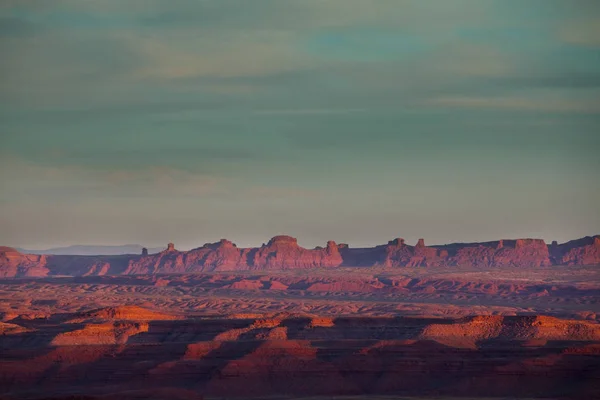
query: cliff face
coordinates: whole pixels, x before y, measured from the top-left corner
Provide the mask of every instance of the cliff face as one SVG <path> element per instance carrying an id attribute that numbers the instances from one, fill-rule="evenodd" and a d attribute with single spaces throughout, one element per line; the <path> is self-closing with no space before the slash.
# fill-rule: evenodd
<path id="1" fill-rule="evenodd" d="M 412 246 L 406 245 L 404 239 L 399 238 L 389 242 L 385 249 L 385 256 L 383 260 L 382 265 L 389 267 L 398 267 L 407 266 L 409 267 L 434 266 L 443 264 L 444 257 L 447 257 L 447 253 L 431 247 L 426 247 L 423 239 L 420 238 L 416 246 Z"/>
<path id="2" fill-rule="evenodd" d="M 415 246 L 407 245 L 401 237 L 386 244 L 369 248 L 351 248 L 347 245 L 329 241 L 324 248 L 307 249 L 300 246 L 295 238 L 288 236 L 276 236 L 263 246 L 256 248 L 239 248 L 233 243 L 225 239 L 188 251 L 178 251 L 172 243 L 162 252 L 155 254 L 144 253 L 139 256 L 60 256 L 23 254 L 10 247 L 0 247 L 0 277 L 14 277 L 71 275 L 69 276 L 174 273 L 189 273 L 210 271 L 303 269 L 308 268 L 332 268 L 340 266 L 383 266 L 391 268 L 402 267 L 468 266 L 475 267 L 540 267 L 552 265 L 591 265 L 600 264 L 600 236 L 583 238 L 559 245 L 555 243 L 549 246 L 541 239 L 502 240 L 482 243 L 461 243 L 428 247 L 421 238 Z"/>
<path id="3" fill-rule="evenodd" d="M 600 264 L 600 235 L 592 237 L 586 237 L 581 239 L 575 240 L 559 245 L 554 243 L 550 247 L 550 251 L 555 262 L 555 263 L 567 265 L 591 265 Z"/>
<path id="4" fill-rule="evenodd" d="M 250 251 L 250 265 L 251 269 L 284 269 L 303 268 L 326 267 L 335 267 L 341 265 L 343 260 L 335 242 L 329 241 L 326 248 L 306 249 L 299 246 L 295 238 L 288 236 L 276 236 L 270 240 L 267 244 L 258 249 L 254 252 Z"/>
<path id="5" fill-rule="evenodd" d="M 38 277 L 47 275 L 49 271 L 46 267 L 47 261 L 47 256 L 43 255 L 38 255 L 22 254 L 15 249 L 10 247 L 0 246 L 0 278 L 20 276 Z"/>
<path id="6" fill-rule="evenodd" d="M 0 336 L 0 388 L 12 398 L 117 400 L 150 399 L 203 400 L 197 389 L 208 398 L 244 399 L 249 398 L 378 399 L 407 398 L 493 398 L 598 399 L 600 371 L 600 325 L 588 322 L 540 316 L 472 316 L 460 319 L 379 317 L 360 316 L 330 317 L 307 314 L 289 315 L 282 313 L 221 318 L 210 316 L 200 319 L 173 316 L 135 307 L 113 307 L 81 313 L 61 313 L 27 321 L 28 328 L 12 323 L 4 325 L 8 330 Z"/>
<path id="7" fill-rule="evenodd" d="M 329 241 L 326 248 L 306 249 L 299 246 L 295 238 L 288 236 L 277 236 L 259 248 L 239 248 L 233 243 L 225 239 L 185 252 L 180 252 L 172 248 L 154 255 L 143 256 L 130 262 L 124 274 L 173 273 L 196 272 L 209 271 L 282 269 L 329 267 L 339 266 L 343 261 L 335 242 Z"/>
<path id="8" fill-rule="evenodd" d="M 503 240 L 491 242 L 462 244 L 454 244 L 442 246 L 436 246 L 438 249 L 447 251 L 448 255 L 444 262 L 445 265 L 452 266 L 498 267 L 516 266 L 529 267 L 536 267 L 552 265 L 549 252 L 548 247 L 544 241 L 540 239 L 519 239 L 515 240 Z"/>

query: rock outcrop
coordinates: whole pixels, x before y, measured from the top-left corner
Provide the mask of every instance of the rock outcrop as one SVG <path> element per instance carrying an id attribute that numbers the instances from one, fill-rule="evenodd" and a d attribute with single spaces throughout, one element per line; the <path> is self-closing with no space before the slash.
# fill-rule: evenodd
<path id="1" fill-rule="evenodd" d="M 0 246 L 0 278 L 9 277 L 38 277 L 47 275 L 49 271 L 46 267 L 47 261 L 47 256 L 41 255 L 22 254 L 12 247 Z"/>
<path id="2" fill-rule="evenodd" d="M 555 263 L 567 265 L 593 265 L 600 264 L 600 235 L 592 237 L 587 237 L 565 243 L 560 245 L 552 246 L 550 250 Z"/>
<path id="3" fill-rule="evenodd" d="M 573 341 L 596 341 L 600 340 L 600 326 L 586 322 L 573 320 L 567 320 L 546 316 L 516 316 L 512 317 L 496 316 L 476 316 L 463 319 L 452 324 L 432 324 L 427 326 L 421 334 L 421 338 L 434 339 L 448 337 L 468 338 L 476 340 L 500 339 L 507 340 L 528 340 L 535 339 Z"/>
<path id="4" fill-rule="evenodd" d="M 153 311 L 137 306 L 121 306 L 117 307 L 106 307 L 76 314 L 69 322 L 72 323 L 88 322 L 109 321 L 129 320 L 134 321 L 146 321 L 169 320 L 175 320 L 179 318 L 178 316 Z"/>
<path id="5" fill-rule="evenodd" d="M 109 345 L 122 344 L 126 343 L 130 336 L 143 332 L 147 332 L 149 327 L 148 323 L 140 322 L 113 322 L 115 323 L 92 324 L 86 324 L 83 328 L 59 334 L 52 340 L 51 345 L 55 346 L 92 345 Z"/>
<path id="6" fill-rule="evenodd" d="M 415 246 L 408 245 L 403 238 L 391 239 L 387 244 L 368 248 L 353 248 L 345 244 L 338 245 L 333 241 L 329 241 L 326 246 L 309 249 L 300 246 L 294 237 L 281 235 L 274 237 L 267 243 L 257 248 L 239 248 L 229 240 L 223 239 L 215 243 L 209 243 L 189 251 L 178 251 L 171 242 L 166 249 L 156 254 L 148 254 L 147 250 L 138 256 L 125 255 L 119 256 L 64 256 L 23 254 L 12 248 L 0 246 L 0 278 L 57 276 L 118 275 L 133 275 L 167 273 L 184 273 L 247 270 L 274 270 L 370 266 L 399 267 L 445 267 L 462 266 L 483 268 L 502 267 L 543 267 L 553 265 L 600 265 L 600 236 L 588 237 L 561 244 L 553 242 L 549 247 L 542 239 L 529 239 L 503 240 L 480 243 L 460 243 L 432 246 L 426 246 L 424 239 L 419 239 Z"/>
<path id="7" fill-rule="evenodd" d="M 300 247 L 295 238 L 288 236 L 276 236 L 263 246 L 251 255 L 250 264 L 251 269 L 284 269 L 303 268 L 326 267 L 335 267 L 341 265 L 343 261 L 340 253 L 335 242 L 329 241 L 325 249 L 315 249 L 311 250 Z"/>
<path id="8" fill-rule="evenodd" d="M 493 242 L 461 244 L 453 244 L 442 246 L 434 246 L 440 250 L 444 250 L 448 253 L 443 264 L 450 266 L 500 267 L 512 266 L 535 267 L 548 266 L 552 264 L 548 247 L 542 239 L 518 239 L 516 240 L 502 240 Z"/>
<path id="9" fill-rule="evenodd" d="M 239 248 L 229 240 L 223 239 L 215 243 L 208 243 L 201 247 L 185 252 L 179 252 L 170 247 L 166 250 L 155 255 L 144 256 L 129 263 L 126 274 L 144 274 L 161 272 L 172 273 L 198 272 L 207 271 L 287 269 L 298 268 L 333 267 L 342 264 L 342 258 L 336 244 L 332 241 L 328 242 L 326 248 L 316 249 L 306 249 L 299 246 L 295 238 L 288 236 L 277 236 L 259 248 Z"/>

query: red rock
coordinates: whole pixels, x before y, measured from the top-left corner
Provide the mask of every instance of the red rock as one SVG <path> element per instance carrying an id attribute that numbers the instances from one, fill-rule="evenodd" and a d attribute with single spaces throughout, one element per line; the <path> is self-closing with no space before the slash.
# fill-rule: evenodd
<path id="1" fill-rule="evenodd" d="M 267 288 L 270 290 L 287 290 L 288 288 L 288 286 L 278 281 L 270 281 Z"/>
<path id="2" fill-rule="evenodd" d="M 580 321 L 566 320 L 545 316 L 522 316 L 514 317 L 492 316 L 477 316 L 462 319 L 453 324 L 432 324 L 426 327 L 420 335 L 424 338 L 457 337 L 469 338 L 477 340 L 492 339 L 496 338 L 525 340 L 532 339 L 563 340 L 580 340 L 585 341 L 592 340 L 596 341 L 600 339 L 600 326 Z"/>
<path id="3" fill-rule="evenodd" d="M 25 277 L 42 277 L 48 275 L 49 271 L 46 267 L 47 261 L 47 256 L 43 255 L 22 254 L 12 247 L 0 246 L 0 278 Z"/>
<path id="4" fill-rule="evenodd" d="M 442 254 L 437 249 L 426 247 L 423 239 L 420 238 L 416 246 L 407 246 L 403 238 L 398 238 L 389 242 L 385 249 L 385 255 L 382 264 L 388 267 L 394 267 L 403 266 L 414 267 L 440 265 Z"/>
<path id="5" fill-rule="evenodd" d="M 498 266 L 513 266 L 534 267 L 547 266 L 551 265 L 548 248 L 544 241 L 540 239 L 519 239 L 515 241 L 514 247 L 505 244 L 510 241 L 504 241 L 504 246 L 495 252 L 493 259 L 493 265 Z"/>
<path id="6" fill-rule="evenodd" d="M 78 322 L 94 320 L 108 321 L 119 320 L 149 321 L 164 320 L 175 320 L 180 318 L 173 315 L 153 311 L 137 306 L 120 306 L 118 307 L 107 307 L 80 313 L 76 314 L 74 319 L 69 322 Z"/>
<path id="7" fill-rule="evenodd" d="M 124 344 L 130 336 L 143 332 L 147 332 L 149 328 L 148 323 L 138 322 L 116 322 L 114 323 L 92 324 L 86 324 L 83 328 L 59 334 L 52 340 L 51 344 L 55 346 L 71 345 L 101 345 Z"/>
<path id="8" fill-rule="evenodd" d="M 250 264 L 252 269 L 284 269 L 301 268 L 324 267 L 335 267 L 341 265 L 343 261 L 337 245 L 333 241 L 327 242 L 327 249 L 318 249 L 310 250 L 300 247 L 295 238 L 288 236 L 275 236 L 268 243 L 257 250 L 251 260 Z"/>
<path id="9" fill-rule="evenodd" d="M 449 254 L 447 260 L 444 264 L 450 266 L 500 267 L 506 266 L 538 267 L 551 265 L 550 255 L 547 247 L 543 240 L 539 239 L 520 239 L 516 240 L 501 240 L 497 242 L 476 243 L 466 244 L 456 244 L 441 246 L 436 246 L 436 248 L 447 250 Z"/>
<path id="10" fill-rule="evenodd" d="M 275 237 L 259 248 L 239 248 L 233 243 L 225 239 L 188 251 L 178 251 L 171 242 L 163 252 L 150 255 L 144 252 L 139 256 L 59 256 L 22 254 L 12 248 L 0 246 L 0 277 L 10 278 L 15 277 L 59 275 L 77 276 L 96 275 L 131 275 L 165 273 L 188 273 L 212 271 L 257 270 L 279 270 L 303 268 L 333 268 L 341 265 L 349 266 L 424 267 L 438 266 L 506 267 L 539 267 L 555 264 L 578 265 L 589 265 L 600 264 L 600 236 L 588 237 L 561 244 L 546 245 L 542 239 L 522 239 L 480 243 L 460 243 L 438 246 L 425 246 L 424 239 L 419 239 L 416 246 L 407 245 L 402 238 L 394 239 L 386 244 L 369 248 L 352 248 L 345 244 L 336 245 L 335 241 L 328 241 L 325 248 L 306 249 L 300 246 L 295 238 L 281 235 Z"/>
<path id="11" fill-rule="evenodd" d="M 588 244 L 570 248 L 560 259 L 560 263 L 568 265 L 593 265 L 600 264 L 600 236 L 596 236 L 585 241 L 590 243 Z"/>

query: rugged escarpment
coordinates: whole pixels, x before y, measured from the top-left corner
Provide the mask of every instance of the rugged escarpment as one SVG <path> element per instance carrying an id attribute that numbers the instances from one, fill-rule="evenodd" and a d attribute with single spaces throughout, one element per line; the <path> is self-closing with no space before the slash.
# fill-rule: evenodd
<path id="1" fill-rule="evenodd" d="M 67 322 L 73 323 L 86 322 L 103 322 L 109 320 L 140 321 L 159 320 L 175 320 L 180 318 L 173 315 L 153 311 L 137 306 L 120 306 L 118 307 L 106 307 L 76 314 Z"/>
<path id="2" fill-rule="evenodd" d="M 133 399 L 150 398 L 149 393 L 160 394 L 157 398 L 178 398 L 171 395 L 186 389 L 197 396 L 180 398 L 291 398 L 318 396 L 353 395 L 368 398 L 380 396 L 527 398 L 598 398 L 600 371 L 600 326 L 594 323 L 539 316 L 472 316 L 460 319 L 436 318 L 320 317 L 315 315 L 278 313 L 260 316 L 166 319 L 149 310 L 120 307 L 90 311 L 89 316 L 101 317 L 94 322 L 72 323 L 83 314 L 60 315 L 26 321 L 29 329 L 15 329 L 0 335 L 0 395 L 9 398 L 64 398 Z"/>
<path id="3" fill-rule="evenodd" d="M 568 265 L 592 265 L 600 263 L 600 235 L 592 237 L 587 237 L 562 244 L 553 243 L 550 247 L 550 251 L 556 263 Z"/>
<path id="4" fill-rule="evenodd" d="M 449 337 L 456 338 L 465 338 L 476 340 L 489 340 L 493 339 L 510 340 L 549 340 L 600 341 L 600 325 L 587 323 L 582 321 L 566 320 L 545 316 L 513 316 L 509 317 L 499 316 L 478 316 L 456 321 L 452 324 L 432 324 L 425 327 L 421 335 L 422 338 L 436 339 Z"/>
<path id="5" fill-rule="evenodd" d="M 112 275 L 133 275 L 163 273 L 182 273 L 247 270 L 277 270 L 319 268 L 331 268 L 341 266 L 428 267 L 462 266 L 477 267 L 540 267 L 554 265 L 591 265 L 600 264 L 600 236 L 588 237 L 561 244 L 554 242 L 549 246 L 541 239 L 502 240 L 482 243 L 459 243 L 444 245 L 426 246 L 423 238 L 414 246 L 408 244 L 400 237 L 385 244 L 369 248 L 353 248 L 345 244 L 337 244 L 333 241 L 327 242 L 326 246 L 309 249 L 300 246 L 295 238 L 283 235 L 274 237 L 267 243 L 257 248 L 240 248 L 226 238 L 188 251 L 178 251 L 171 242 L 164 251 L 154 254 L 144 251 L 138 256 L 125 255 L 119 256 L 63 256 L 23 254 L 12 248 L 0 246 L 0 277 L 18 277 Z"/>
<path id="6" fill-rule="evenodd" d="M 174 272 L 180 273 L 185 272 L 241 270 L 274 269 L 280 270 L 298 268 L 333 267 L 341 265 L 343 261 L 337 246 L 333 241 L 328 242 L 326 248 L 306 249 L 298 245 L 297 239 L 289 236 L 276 236 L 267 243 L 259 248 L 239 248 L 230 241 L 223 239 L 216 243 L 210 243 L 198 248 L 185 252 L 176 251 L 174 247 L 169 247 L 164 251 L 154 255 L 146 255 L 130 261 L 124 274 L 143 274 L 159 272 L 165 273 Z"/>
<path id="7" fill-rule="evenodd" d="M 4 277 L 25 276 L 44 276 L 48 275 L 49 271 L 46 267 L 47 261 L 47 256 L 41 255 L 22 254 L 12 247 L 0 246 L 0 278 Z"/>
<path id="8" fill-rule="evenodd" d="M 447 251 L 448 256 L 446 264 L 450 266 L 461 265 L 469 265 L 486 267 L 497 266 L 513 266 L 534 267 L 547 266 L 552 265 L 549 252 L 548 247 L 544 241 L 540 239 L 519 239 L 515 240 L 502 240 L 494 242 L 463 244 L 454 244 L 443 246 L 435 246 L 441 251 Z"/>
<path id="9" fill-rule="evenodd" d="M 252 254 L 250 262 L 252 269 L 277 269 L 300 268 L 323 267 L 332 267 L 339 266 L 343 261 L 336 243 L 332 241 L 328 242 L 326 248 L 316 248 L 311 250 L 305 249 L 299 246 L 295 238 L 288 236 L 276 236 L 270 240 L 267 244 L 259 248 L 255 251 L 251 251 Z"/>

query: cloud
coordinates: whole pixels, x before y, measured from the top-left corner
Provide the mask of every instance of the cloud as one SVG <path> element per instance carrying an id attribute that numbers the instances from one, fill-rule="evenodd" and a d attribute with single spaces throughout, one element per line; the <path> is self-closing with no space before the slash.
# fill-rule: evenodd
<path id="1" fill-rule="evenodd" d="M 575 70 L 551 71 L 521 71 L 517 74 L 499 77 L 493 80 L 493 83 L 506 87 L 524 89 L 522 88 L 539 89 L 595 89 L 600 88 L 600 73 L 596 72 L 583 72 Z"/>
<path id="2" fill-rule="evenodd" d="M 2 199 L 8 202 L 23 200 L 36 201 L 42 198 L 46 200 L 56 198 L 75 202 L 97 197 L 127 197 L 134 198 L 159 197 L 167 195 L 175 195 L 179 197 L 212 195 L 222 190 L 225 179 L 168 167 L 156 166 L 140 169 L 99 169 L 84 168 L 79 165 L 64 165 L 56 166 L 40 165 L 17 158 L 4 156 L 0 164 L 3 172 L 0 177 L 4 189 Z"/>
<path id="3" fill-rule="evenodd" d="M 350 108 L 346 109 L 342 108 L 324 108 L 308 109 L 299 108 L 295 109 L 271 109 L 255 110 L 251 113 L 258 115 L 327 115 L 346 114 L 350 114 L 366 112 L 367 110 L 363 108 Z"/>
<path id="4" fill-rule="evenodd" d="M 440 97 L 428 100 L 424 104 L 429 106 L 455 108 L 479 108 L 505 110 L 526 111 L 535 111 L 577 113 L 584 113 L 595 114 L 600 113 L 600 103 L 577 99 L 545 98 L 541 98 L 535 99 L 523 97 L 488 97 L 466 96 L 450 96 L 446 97 Z"/>
<path id="5" fill-rule="evenodd" d="M 516 69 L 516 62 L 513 56 L 489 45 L 483 45 L 473 44 L 457 40 L 443 45 L 433 53 L 430 60 L 425 63 L 425 68 L 432 68 L 436 69 L 438 73 L 446 72 L 447 74 L 471 77 L 495 77 L 511 75 Z"/>
<path id="6" fill-rule="evenodd" d="M 562 26 L 559 31 L 559 38 L 565 43 L 584 46 L 596 47 L 600 47 L 600 17 L 595 16 L 591 18 L 577 19 L 571 20 L 564 24 Z"/>
<path id="7" fill-rule="evenodd" d="M 230 30 L 241 30 L 256 29 L 260 30 L 275 29 L 289 30 L 313 28 L 336 28 L 376 23 L 388 26 L 408 26 L 415 29 L 429 30 L 418 19 L 428 18 L 436 28 L 455 27 L 457 23 L 476 25 L 486 24 L 480 19 L 493 9 L 488 2 L 469 0 L 455 0 L 451 3 L 428 0 L 377 0 L 372 3 L 359 0 L 294 0 L 290 1 L 270 0 L 216 0 L 206 1 L 172 0 L 167 4 L 160 0 L 130 0 L 125 3 L 118 0 L 105 0 L 100 2 L 75 0 L 55 0 L 51 3 L 43 1 L 4 0 L 4 8 L 17 9 L 44 16 L 53 16 L 55 12 L 69 12 L 81 17 L 102 19 L 109 21 L 118 17 L 127 19 L 131 25 L 146 26 L 155 29 L 172 26 L 218 28 Z"/>
<path id="8" fill-rule="evenodd" d="M 242 191 L 244 196 L 255 197 L 261 199 L 288 199 L 292 198 L 299 199 L 314 199 L 319 197 L 323 194 L 320 191 L 316 190 L 303 189 L 291 187 L 283 187 L 263 186 L 261 185 L 248 188 Z"/>
<path id="9" fill-rule="evenodd" d="M 2 99 L 11 107 L 46 108 L 72 110 L 74 119 L 105 113 L 131 115 L 137 109 L 150 114 L 188 102 L 190 111 L 220 108 L 227 109 L 357 109 L 393 104 L 405 106 L 431 96 L 452 93 L 486 95 L 505 95 L 486 91 L 504 91 L 511 78 L 515 79 L 513 86 L 528 83 L 517 81 L 535 69 L 542 78 L 550 67 L 555 70 L 545 79 L 531 80 L 531 85 L 568 85 L 577 67 L 576 63 L 557 62 L 545 43 L 530 54 L 507 50 L 507 44 L 492 33 L 521 27 L 521 20 L 507 22 L 496 17 L 496 11 L 506 10 L 502 2 L 461 0 L 452 2 L 380 0 L 373 4 L 358 0 L 273 1 L 269 0 L 238 1 L 228 0 L 194 2 L 176 0 L 168 4 L 156 0 L 86 2 L 69 0 L 55 1 L 51 6 L 42 2 L 12 3 L 19 11 L 16 24 L 44 26 L 44 34 L 2 40 L 2 49 L 11 56 L 0 62 Z M 339 58 L 325 46 L 313 48 L 310 44 L 331 36 L 363 39 L 347 43 L 352 59 Z M 418 50 L 404 53 L 402 44 L 411 37 Z M 573 85 L 583 86 L 589 77 L 581 73 L 579 78 L 572 78 Z M 558 8 L 556 3 L 549 4 L 542 10 L 548 13 Z M 535 24 L 545 26 L 543 14 Z M 545 59 L 536 64 L 531 59 Z"/>
<path id="10" fill-rule="evenodd" d="M 152 37 L 137 35 L 123 35 L 122 40 L 131 49 L 139 54 L 146 62 L 133 71 L 132 78 L 145 79 L 175 79 L 195 77 L 225 78 L 230 77 L 262 75 L 303 68 L 311 65 L 311 59 L 297 52 L 296 37 L 285 33 L 231 34 L 221 40 L 211 37 L 199 37 L 193 32 L 181 32 L 175 35 L 168 34 L 157 37 Z M 176 44 L 186 42 L 185 48 Z"/>
<path id="11" fill-rule="evenodd" d="M 7 16 L 0 16 L 0 38 L 5 37 L 25 37 L 33 35 L 40 32 L 37 25 L 25 20 L 18 18 Z"/>

